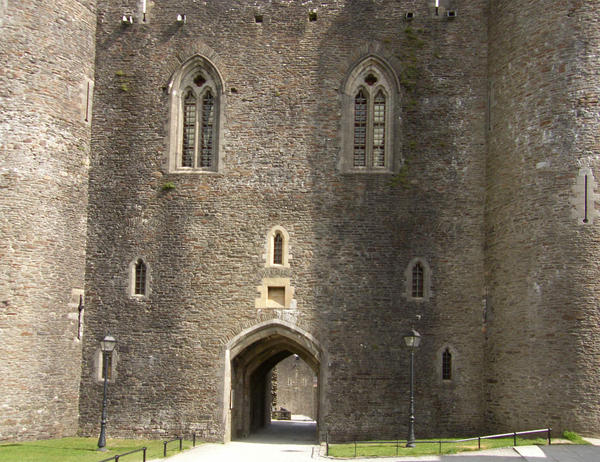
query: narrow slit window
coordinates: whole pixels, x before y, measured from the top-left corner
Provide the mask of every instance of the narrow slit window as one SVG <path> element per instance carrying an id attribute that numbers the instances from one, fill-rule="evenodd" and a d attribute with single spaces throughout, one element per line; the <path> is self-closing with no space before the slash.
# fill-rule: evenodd
<path id="1" fill-rule="evenodd" d="M 424 294 L 424 271 L 423 267 L 420 263 L 416 263 L 413 267 L 412 272 L 412 297 L 417 298 L 423 298 Z"/>
<path id="2" fill-rule="evenodd" d="M 192 90 L 189 90 L 184 100 L 184 110 L 183 133 L 182 164 L 183 167 L 193 167 L 193 163 L 196 141 L 195 143 L 196 133 L 196 115 L 197 105 L 196 98 Z"/>
<path id="3" fill-rule="evenodd" d="M 386 98 L 382 91 L 379 91 L 374 99 L 373 112 L 373 165 L 376 167 L 385 167 L 385 114 Z"/>
<path id="4" fill-rule="evenodd" d="M 85 118 L 85 122 L 89 122 L 90 105 L 91 85 L 91 84 L 88 80 L 87 84 L 86 95 L 86 99 Z"/>
<path id="5" fill-rule="evenodd" d="M 103 381 L 105 378 L 110 381 L 112 377 L 112 352 L 107 352 L 103 351 L 102 354 L 102 373 L 101 377 Z"/>
<path id="6" fill-rule="evenodd" d="M 449 349 L 445 349 L 442 355 L 442 380 L 452 380 L 452 356 Z"/>
<path id="7" fill-rule="evenodd" d="M 353 163 L 355 167 L 362 167 L 366 166 L 367 126 L 367 98 L 362 88 L 357 94 L 355 98 L 354 111 L 354 159 Z"/>
<path id="8" fill-rule="evenodd" d="M 137 260 L 135 267 L 135 280 L 134 295 L 146 295 L 146 264 L 141 260 Z"/>
<path id="9" fill-rule="evenodd" d="M 273 264 L 282 265 L 283 263 L 283 235 L 279 232 L 274 235 L 273 242 Z"/>
<path id="10" fill-rule="evenodd" d="M 203 97 L 202 108 L 202 129 L 201 152 L 200 167 L 212 167 L 213 140 L 214 110 L 214 99 L 211 92 L 207 91 Z"/>

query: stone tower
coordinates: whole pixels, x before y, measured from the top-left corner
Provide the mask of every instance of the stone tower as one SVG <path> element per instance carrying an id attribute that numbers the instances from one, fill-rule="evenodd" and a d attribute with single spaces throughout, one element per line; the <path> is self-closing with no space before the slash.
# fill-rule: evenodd
<path id="1" fill-rule="evenodd" d="M 109 331 L 119 343 L 110 363 L 110 436 L 195 433 L 206 439 L 224 440 L 246 435 L 268 419 L 271 369 L 284 359 L 297 354 L 316 375 L 317 419 L 321 438 L 392 438 L 406 433 L 409 357 L 401 335 L 413 327 L 424 336 L 416 357 L 416 407 L 418 436 L 452 436 L 544 426 L 600 434 L 600 345 L 597 187 L 599 131 L 599 15 L 592 0 L 335 0 L 174 0 L 59 0 L 43 2 L 0 0 L 0 385 L 0 440 L 97 433 L 103 379 L 99 342 Z"/>
<path id="2" fill-rule="evenodd" d="M 598 115 L 600 60 L 597 51 L 600 44 L 599 14 L 596 1 L 562 1 L 492 0 L 489 12 L 489 101 L 486 224 L 487 332 L 486 404 L 488 426 L 495 429 L 524 428 L 541 424 L 595 433 L 600 432 L 600 405 L 596 398 L 600 392 L 600 313 L 598 309 L 600 271 L 598 264 L 599 221 L 596 208 L 600 131 Z"/>
<path id="3" fill-rule="evenodd" d="M 297 353 L 318 376 L 318 420 L 321 437 L 394 437 L 407 431 L 408 354 L 401 335 L 413 326 L 426 338 L 417 354 L 418 368 L 417 409 L 423 434 L 472 434 L 484 424 L 482 301 L 484 294 L 485 117 L 487 64 L 487 1 L 481 0 L 443 2 L 436 12 L 433 1 L 236 1 L 118 2 L 98 1 L 96 86 L 89 195 L 89 223 L 86 280 L 87 305 L 80 400 L 81 432 L 94 434 L 102 392 L 99 341 L 109 330 L 119 343 L 113 362 L 110 400 L 112 431 L 122 435 L 194 431 L 208 439 L 241 437 L 265 422 L 269 372 L 280 360 Z M 374 115 L 368 123 L 370 145 L 353 146 L 355 105 L 363 104 L 370 115 L 379 110 L 382 131 L 375 149 Z M 442 354 L 453 357 L 452 374 L 442 375 Z M 457 7 L 460 16 L 446 14 Z"/>
<path id="4" fill-rule="evenodd" d="M 0 439 L 7 439 L 73 435 L 77 430 L 81 348 L 78 338 L 78 309 L 84 286 L 91 96 L 93 89 L 96 17 L 94 0 L 68 0 L 8 2 L 4 0 L 0 2 L 0 203 L 0 385 L 2 391 L 0 429 Z"/>

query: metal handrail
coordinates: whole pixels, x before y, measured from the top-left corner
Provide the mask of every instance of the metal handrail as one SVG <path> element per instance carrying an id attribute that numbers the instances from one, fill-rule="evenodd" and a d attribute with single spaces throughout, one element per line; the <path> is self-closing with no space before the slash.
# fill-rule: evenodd
<path id="1" fill-rule="evenodd" d="M 442 444 L 461 443 L 471 441 L 478 441 L 478 448 L 481 449 L 481 440 L 508 437 L 513 437 L 513 445 L 517 446 L 516 437 L 522 435 L 541 433 L 547 433 L 547 440 L 549 445 L 551 445 L 551 428 L 545 428 L 536 430 L 513 432 L 498 434 L 481 436 L 455 440 L 415 440 L 414 442 L 418 444 L 439 444 L 439 451 L 441 455 Z M 408 440 L 389 440 L 367 441 L 353 440 L 355 457 L 357 457 L 357 445 L 396 445 L 396 455 L 398 455 L 398 450 L 400 443 L 406 444 Z M 326 434 L 326 456 L 329 456 L 329 447 L 331 443 L 329 439 L 329 431 Z"/>
<path id="2" fill-rule="evenodd" d="M 104 459 L 98 462 L 108 462 L 113 461 L 118 462 L 120 457 L 121 457 L 142 451 L 143 453 L 143 462 L 146 462 L 146 453 L 147 447 L 142 447 L 144 448 L 137 449 L 124 453 L 116 455 L 106 459 Z"/>
<path id="3" fill-rule="evenodd" d="M 167 441 L 164 441 L 163 444 L 163 457 L 166 457 L 167 455 L 167 444 L 175 441 L 179 441 L 179 451 L 182 451 L 182 444 L 183 438 L 184 437 L 180 436 Z"/>

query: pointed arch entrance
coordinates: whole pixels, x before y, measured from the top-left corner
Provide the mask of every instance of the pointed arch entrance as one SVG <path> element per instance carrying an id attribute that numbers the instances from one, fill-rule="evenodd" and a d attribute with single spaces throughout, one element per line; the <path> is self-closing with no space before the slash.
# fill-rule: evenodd
<path id="1" fill-rule="evenodd" d="M 225 382 L 224 399 L 226 420 L 225 425 L 225 439 L 228 440 L 247 436 L 252 432 L 262 427 L 270 421 L 270 372 L 277 363 L 291 355 L 296 354 L 312 369 L 317 377 L 317 402 L 322 403 L 321 394 L 323 389 L 322 376 L 323 352 L 318 342 L 312 335 L 288 322 L 280 320 L 269 320 L 245 330 L 235 337 L 228 343 L 225 353 Z M 321 415 L 321 405 L 317 404 L 317 430 Z"/>

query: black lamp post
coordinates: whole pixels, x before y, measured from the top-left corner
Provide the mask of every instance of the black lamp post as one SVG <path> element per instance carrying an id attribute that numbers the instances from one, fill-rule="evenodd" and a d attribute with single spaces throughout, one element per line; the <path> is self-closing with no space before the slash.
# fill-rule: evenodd
<path id="1" fill-rule="evenodd" d="M 104 377 L 102 411 L 101 426 L 101 430 L 98 442 L 98 451 L 106 451 L 106 424 L 107 410 L 106 412 L 107 404 L 107 387 L 109 370 L 109 357 L 115 349 L 116 341 L 110 334 L 107 334 L 101 342 L 101 347 L 103 359 L 103 367 L 102 369 Z"/>
<path id="2" fill-rule="evenodd" d="M 409 414 L 408 435 L 406 447 L 415 447 L 414 424 L 415 419 L 414 412 L 414 351 L 419 346 L 421 339 L 421 335 L 413 329 L 404 336 L 404 340 L 410 351 L 410 397 Z"/>

